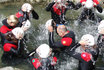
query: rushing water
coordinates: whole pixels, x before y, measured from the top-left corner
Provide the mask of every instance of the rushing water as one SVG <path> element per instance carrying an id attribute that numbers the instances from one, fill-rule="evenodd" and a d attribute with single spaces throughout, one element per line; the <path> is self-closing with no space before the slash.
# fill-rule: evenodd
<path id="1" fill-rule="evenodd" d="M 27 39 L 28 37 L 27 41 L 26 46 L 27 44 L 27 48 L 30 52 L 33 48 L 34 49 L 40 45 L 40 44 L 47 43 L 48 45 L 48 32 L 45 28 L 45 23 L 50 17 L 50 13 L 46 12 L 45 10 L 45 6 L 41 5 L 34 5 L 34 8 L 37 13 L 38 13 L 40 18 L 38 19 L 40 20 L 34 20 L 34 19 L 30 22 L 32 22 L 32 26 L 27 33 Z M 71 13 L 67 12 L 67 18 L 70 19 L 68 22 L 67 28 L 70 30 L 73 30 L 75 32 L 76 36 L 76 40 L 78 41 L 81 37 L 84 34 L 88 34 L 86 33 L 92 34 L 95 38 L 96 40 L 98 36 L 97 29 L 98 24 L 90 23 L 88 22 L 90 21 L 85 21 L 87 22 L 80 25 L 77 25 L 77 21 L 73 19 L 76 19 L 76 13 L 77 13 L 79 12 L 73 13 L 73 11 L 71 11 L 69 12 Z M 17 4 L 13 5 L 15 4 L 3 5 L 4 4 L 0 5 L 0 26 L 2 25 L 1 21 L 6 17 L 12 14 L 15 14 L 19 8 L 20 8 L 21 4 Z M 66 61 L 61 62 L 60 65 L 57 65 L 58 70 L 77 70 L 78 62 L 77 60 L 72 58 L 72 57 L 70 58 L 65 55 Z M 31 65 L 27 62 L 29 60 L 20 60 L 18 61 L 19 60 L 15 61 L 15 63 L 17 62 L 21 62 L 21 63 L 14 65 L 12 65 L 13 67 L 19 68 L 23 70 L 32 70 L 32 69 Z M 97 65 L 95 66 L 97 66 L 96 70 L 104 70 L 104 62 L 102 62 L 102 57 L 99 57 L 98 62 L 97 60 Z M 0 59 L 0 66 L 0 67 L 9 66 L 5 64 L 3 64 Z M 1 58 L 2 54 L 0 54 L 0 58 Z M 4 51 L 0 50 L 1 53 Z M 10 67 L 11 65 L 9 65 Z M 72 14 L 74 15 L 71 15 Z"/>

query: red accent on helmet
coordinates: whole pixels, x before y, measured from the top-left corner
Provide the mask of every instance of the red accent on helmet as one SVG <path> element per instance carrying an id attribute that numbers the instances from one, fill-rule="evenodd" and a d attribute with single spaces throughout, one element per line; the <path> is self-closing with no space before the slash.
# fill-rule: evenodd
<path id="1" fill-rule="evenodd" d="M 91 54 L 86 52 L 84 52 L 81 54 L 81 58 L 87 62 L 91 60 Z"/>
<path id="2" fill-rule="evenodd" d="M 23 18 L 23 14 L 19 12 L 17 13 L 16 14 L 17 19 L 18 18 L 22 16 Z"/>
<path id="3" fill-rule="evenodd" d="M 68 37 L 64 38 L 63 39 L 62 37 L 61 42 L 64 46 L 70 46 L 72 42 L 72 38 Z"/>
<path id="4" fill-rule="evenodd" d="M 5 43 L 3 47 L 4 51 L 9 52 L 13 46 L 14 49 L 17 49 L 17 46 L 13 44 L 7 43 L 6 44 Z"/>
<path id="5" fill-rule="evenodd" d="M 57 4 L 55 4 L 54 6 L 53 4 L 53 8 L 54 12 L 58 15 L 61 15 L 61 10 L 57 8 Z M 62 13 L 64 13 L 65 9 L 62 5 Z"/>
<path id="6" fill-rule="evenodd" d="M 32 62 L 33 66 L 37 69 L 38 68 L 42 65 L 41 64 L 39 60 L 40 59 L 34 58 L 33 57 Z"/>
<path id="7" fill-rule="evenodd" d="M 85 2 L 87 1 L 85 0 L 80 0 L 80 3 Z"/>
<path id="8" fill-rule="evenodd" d="M 98 5 L 99 4 L 98 0 L 94 0 L 92 1 Z"/>

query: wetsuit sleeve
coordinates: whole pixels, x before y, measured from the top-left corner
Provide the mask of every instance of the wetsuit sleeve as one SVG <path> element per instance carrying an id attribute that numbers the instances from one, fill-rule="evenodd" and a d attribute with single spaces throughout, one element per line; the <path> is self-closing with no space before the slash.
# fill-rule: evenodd
<path id="1" fill-rule="evenodd" d="M 10 53 L 13 53 L 17 55 L 19 54 L 18 51 L 19 50 L 17 50 L 12 47 L 10 50 Z"/>
<path id="2" fill-rule="evenodd" d="M 21 24 L 23 23 L 21 22 L 28 20 L 29 18 L 28 14 L 26 13 L 28 12 L 24 12 L 24 15 L 19 17 L 18 19 Z"/>
<path id="3" fill-rule="evenodd" d="M 21 40 L 18 40 L 18 45 L 17 49 L 15 49 L 12 47 L 10 51 L 16 54 L 17 56 L 20 52 L 21 44 Z"/>
<path id="4" fill-rule="evenodd" d="M 102 38 L 103 40 L 102 35 L 99 35 L 98 39 L 97 40 L 97 45 L 100 49 L 101 48 L 103 44 L 102 40 Z"/>
<path id="5" fill-rule="evenodd" d="M 34 55 L 36 53 L 36 49 L 32 50 L 30 53 L 29 51 L 28 57 L 30 57 Z"/>
<path id="6" fill-rule="evenodd" d="M 54 2 L 50 3 L 46 8 L 46 11 L 51 11 L 52 6 L 56 3 Z"/>
<path id="7" fill-rule="evenodd" d="M 70 56 L 75 58 L 76 59 L 77 59 L 82 62 L 86 62 L 85 61 L 81 56 L 81 53 L 79 53 L 75 52 L 75 49 L 81 45 L 78 43 L 76 43 L 76 44 L 68 53 Z"/>
<path id="8" fill-rule="evenodd" d="M 36 70 L 42 70 L 40 69 L 41 63 L 39 60 L 39 59 L 31 57 L 30 60 L 32 64 Z"/>
<path id="9" fill-rule="evenodd" d="M 33 18 L 38 20 L 39 18 L 38 14 L 33 10 L 32 11 Z"/>
<path id="10" fill-rule="evenodd" d="M 6 39 L 5 38 L 4 34 L 0 32 L 1 42 L 2 46 L 3 46 Z"/>
<path id="11" fill-rule="evenodd" d="M 3 49 L 5 52 L 8 52 L 12 54 L 18 55 L 18 50 L 16 48 L 17 46 L 9 43 L 5 43 L 7 44 L 4 44 Z"/>
<path id="12" fill-rule="evenodd" d="M 75 4 L 73 2 L 69 1 L 67 1 L 68 3 L 68 7 L 71 8 L 75 8 Z"/>
<path id="13" fill-rule="evenodd" d="M 97 46 L 95 50 L 94 48 L 95 51 L 91 51 L 88 53 L 91 53 L 92 57 L 95 57 L 93 58 L 95 62 L 96 61 L 98 57 L 99 53 L 99 48 Z"/>
<path id="14" fill-rule="evenodd" d="M 102 13 L 103 10 L 101 6 L 98 4 L 99 5 L 95 6 L 98 11 L 98 12 Z"/>
<path id="15" fill-rule="evenodd" d="M 76 4 L 74 9 L 76 10 L 82 7 L 82 4 L 79 2 L 80 3 Z"/>
<path id="16" fill-rule="evenodd" d="M 50 32 L 49 35 L 49 44 L 51 48 L 64 47 L 62 43 L 60 42 L 62 41 L 54 42 L 54 37 L 53 39 L 54 33 L 55 32 Z"/>

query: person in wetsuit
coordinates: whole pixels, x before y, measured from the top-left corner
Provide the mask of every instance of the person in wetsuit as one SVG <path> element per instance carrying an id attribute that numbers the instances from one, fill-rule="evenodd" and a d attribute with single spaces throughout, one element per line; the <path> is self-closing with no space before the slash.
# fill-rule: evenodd
<path id="1" fill-rule="evenodd" d="M 29 58 L 31 63 L 36 70 L 56 70 L 54 66 L 57 64 L 57 57 L 51 55 L 52 53 L 52 49 L 46 44 L 41 44 L 37 49 L 32 51 L 29 55 Z"/>
<path id="2" fill-rule="evenodd" d="M 100 22 L 102 20 L 100 19 L 99 19 L 98 15 L 97 17 L 94 11 L 94 7 L 95 8 L 99 11 L 98 12 L 102 13 L 103 9 L 102 8 L 99 4 L 98 0 L 79 0 L 81 1 L 77 4 L 76 5 L 75 10 L 80 9 L 78 8 L 83 7 L 81 14 L 78 19 L 78 21 L 83 21 L 88 18 L 88 19 L 93 21 Z M 97 21 L 97 19 L 98 19 L 98 20 Z"/>
<path id="3" fill-rule="evenodd" d="M 103 57 L 104 51 L 103 50 L 104 46 L 103 48 L 104 44 L 104 20 L 102 20 L 99 25 L 98 27 L 98 31 L 99 35 L 97 40 L 97 44 L 99 48 L 100 52 L 100 56 L 101 54 Z"/>
<path id="4" fill-rule="evenodd" d="M 68 0 L 69 1 L 60 0 L 56 0 L 51 3 L 46 7 L 46 11 L 51 11 L 51 18 L 54 20 L 56 24 L 65 24 L 66 21 L 65 18 L 66 11 L 69 9 L 75 8 L 75 7 L 74 3 Z"/>
<path id="5" fill-rule="evenodd" d="M 20 52 L 21 54 L 21 49 L 23 46 L 20 40 L 22 40 L 22 39 L 24 35 L 24 31 L 21 29 L 23 28 L 17 27 L 15 28 L 11 31 L 4 34 L 4 37 L 6 41 L 4 41 L 3 50 L 4 52 L 2 57 L 2 61 L 6 61 L 11 60 L 15 57 L 19 56 Z M 23 51 L 23 50 L 22 49 L 22 51 Z"/>
<path id="6" fill-rule="evenodd" d="M 18 23 L 18 18 L 14 15 L 10 15 L 10 16 L 2 21 L 3 25 L 2 27 L 1 25 L 0 31 L 1 41 L 2 47 L 4 45 L 4 41 L 6 41 L 7 42 L 4 37 L 4 34 L 11 31 L 13 29 L 14 29 L 19 22 Z"/>
<path id="7" fill-rule="evenodd" d="M 88 34 L 84 35 L 83 35 L 80 41 L 78 42 L 80 43 L 76 43 L 76 45 L 70 50 L 69 50 L 68 54 L 73 57 L 79 60 L 78 70 L 95 70 L 95 64 L 99 54 L 99 50 L 97 46 L 95 45 L 94 41 L 94 37 L 92 35 Z M 79 47 L 80 45 L 80 52 L 75 51 L 77 47 Z"/>
<path id="8" fill-rule="evenodd" d="M 52 51 L 57 50 L 61 50 L 57 52 L 64 52 L 68 49 L 70 49 L 74 46 L 75 42 L 75 35 L 73 31 L 71 31 L 67 30 L 66 26 L 62 25 L 59 25 L 57 28 L 57 32 L 60 37 L 61 37 L 63 38 L 59 41 L 55 42 L 54 39 L 54 31 L 52 26 L 48 26 L 49 34 L 49 43 L 50 47 L 54 50 Z"/>
<path id="9" fill-rule="evenodd" d="M 29 3 L 24 3 L 21 8 L 16 14 L 16 16 L 18 19 L 20 23 L 19 25 L 18 23 L 18 26 L 22 26 L 22 22 L 23 22 L 30 19 L 31 14 L 33 16 L 31 17 L 37 20 L 39 19 L 39 16 L 38 15 L 33 8 Z"/>

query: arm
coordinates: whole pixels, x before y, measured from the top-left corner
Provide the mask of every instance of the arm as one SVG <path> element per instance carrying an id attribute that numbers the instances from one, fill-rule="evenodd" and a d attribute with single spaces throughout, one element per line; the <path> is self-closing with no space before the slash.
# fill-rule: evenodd
<path id="1" fill-rule="evenodd" d="M 98 12 L 102 13 L 103 10 L 101 6 L 99 4 L 96 6 L 95 7 L 98 11 Z"/>
<path id="2" fill-rule="evenodd" d="M 33 10 L 32 11 L 33 18 L 38 20 L 39 18 L 38 14 Z"/>
<path id="3" fill-rule="evenodd" d="M 49 32 L 49 44 L 51 48 L 64 47 L 61 42 L 62 41 L 54 42 L 54 37 L 53 39 L 54 35 L 54 32 Z"/>
<path id="4" fill-rule="evenodd" d="M 68 8 L 75 8 L 75 4 L 72 2 L 68 0 L 67 3 L 68 1 Z"/>
<path id="5" fill-rule="evenodd" d="M 102 41 L 103 37 L 102 39 L 103 35 L 101 34 L 100 34 L 97 40 L 97 45 L 100 49 L 101 48 L 103 44 L 103 39 Z"/>
<path id="6" fill-rule="evenodd" d="M 46 8 L 46 11 L 50 11 L 52 7 L 55 3 L 56 2 L 54 2 L 50 3 Z"/>
<path id="7" fill-rule="evenodd" d="M 64 47 L 69 47 L 69 48 L 73 47 L 74 43 L 74 40 L 73 39 L 69 37 L 65 37 L 61 39 L 61 41 L 54 42 L 53 34 L 54 36 L 53 32 L 50 32 L 49 35 L 49 44 L 51 47 L 52 48 L 56 48 L 61 47 L 59 48 Z"/>
<path id="8" fill-rule="evenodd" d="M 77 44 L 70 50 L 68 54 L 72 57 L 75 57 L 73 58 L 80 60 L 78 61 L 84 62 L 84 61 L 81 57 L 81 53 L 79 53 L 75 52 L 76 48 L 80 46 L 80 44 L 79 43 L 75 43 Z"/>
<path id="9" fill-rule="evenodd" d="M 76 4 L 74 9 L 76 10 L 82 7 L 82 4 L 79 2 L 80 3 Z"/>

